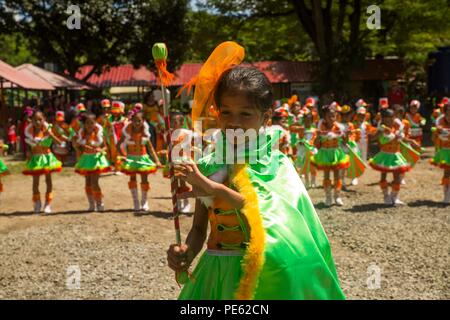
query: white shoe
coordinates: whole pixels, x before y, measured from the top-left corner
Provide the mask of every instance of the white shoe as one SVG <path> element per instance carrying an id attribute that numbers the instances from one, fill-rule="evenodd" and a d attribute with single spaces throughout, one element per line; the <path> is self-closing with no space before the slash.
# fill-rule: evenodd
<path id="1" fill-rule="evenodd" d="M 96 206 L 96 211 L 100 212 L 104 212 L 105 211 L 104 204 L 102 203 L 97 203 Z"/>
<path id="2" fill-rule="evenodd" d="M 147 212 L 149 211 L 149 205 L 147 200 L 143 202 L 142 203 L 142 207 L 141 205 L 142 211 Z"/>
<path id="3" fill-rule="evenodd" d="M 133 203 L 134 207 L 134 211 L 136 212 L 141 210 L 141 206 L 139 202 L 138 195 L 138 189 L 136 188 L 132 188 L 134 189 L 130 189 L 130 191 L 132 195 Z"/>
<path id="4" fill-rule="evenodd" d="M 189 213 L 191 208 L 190 209 L 190 204 L 188 199 L 185 199 L 181 200 L 182 204 L 180 210 L 183 213 Z"/>
<path id="5" fill-rule="evenodd" d="M 40 213 L 41 211 L 41 207 L 42 205 L 40 201 L 38 201 L 34 203 L 34 213 Z"/>
<path id="6" fill-rule="evenodd" d="M 388 194 L 384 194 L 384 203 L 387 205 L 391 205 L 393 204 L 391 196 Z"/>
<path id="7" fill-rule="evenodd" d="M 406 185 L 405 179 L 402 179 L 401 181 L 401 185 Z"/>
<path id="8" fill-rule="evenodd" d="M 392 203 L 394 206 L 405 205 L 405 203 L 401 201 L 398 197 L 399 196 L 395 194 L 391 194 L 392 202 Z"/>
<path id="9" fill-rule="evenodd" d="M 52 213 L 51 207 L 50 204 L 45 204 L 44 208 L 44 212 L 45 214 L 49 214 Z"/>
<path id="10" fill-rule="evenodd" d="M 357 186 L 359 182 L 358 179 L 359 178 L 354 178 L 351 182 L 351 183 L 353 186 Z"/>
<path id="11" fill-rule="evenodd" d="M 335 202 L 337 206 L 343 206 L 344 204 L 342 198 L 338 197 L 336 199 L 335 197 Z"/>

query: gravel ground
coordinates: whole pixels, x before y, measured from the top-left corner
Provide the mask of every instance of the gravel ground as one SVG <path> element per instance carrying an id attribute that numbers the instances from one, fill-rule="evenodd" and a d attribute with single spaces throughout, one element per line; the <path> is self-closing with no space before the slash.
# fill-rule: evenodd
<path id="1" fill-rule="evenodd" d="M 151 178 L 152 190 L 150 195 L 151 213 L 137 216 L 130 212 L 131 202 L 126 177 L 110 175 L 102 177 L 101 184 L 106 195 L 105 202 L 108 211 L 104 213 L 84 213 L 87 204 L 82 191 L 83 179 L 67 168 L 64 173 L 54 176 L 55 197 L 52 216 L 31 215 L 31 179 L 17 174 L 4 178 L 5 192 L 0 200 L 0 299 L 175 299 L 180 291 L 173 274 L 167 267 L 165 253 L 169 244 L 174 241 L 173 222 L 170 218 L 169 182 L 158 173 Z M 406 176 L 406 185 L 401 192 L 401 197 L 408 205 L 394 208 L 382 205 L 382 197 L 377 184 L 379 174 L 369 169 L 360 181 L 360 185 L 344 193 L 345 207 L 323 208 L 323 190 L 317 189 L 309 191 L 330 240 L 342 286 L 348 299 L 450 299 L 450 207 L 441 206 L 442 194 L 439 183 L 442 172 L 426 163 L 431 152 L 430 148 L 414 171 Z M 182 235 L 186 236 L 192 221 L 192 215 L 183 215 L 181 219 Z M 66 283 L 71 270 L 80 270 L 80 283 Z M 19 164 L 9 162 L 13 168 Z M 378 272 L 380 281 L 375 281 Z"/>

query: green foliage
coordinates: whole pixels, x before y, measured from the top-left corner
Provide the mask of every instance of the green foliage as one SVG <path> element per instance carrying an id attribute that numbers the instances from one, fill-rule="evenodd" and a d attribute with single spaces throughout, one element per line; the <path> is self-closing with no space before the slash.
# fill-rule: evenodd
<path id="1" fill-rule="evenodd" d="M 448 0 L 419 1 L 415 0 L 385 0 L 321 1 L 318 7 L 313 5 L 318 2 L 310 0 L 207 0 L 197 6 L 208 11 L 201 13 L 203 21 L 213 21 L 209 25 L 222 27 L 216 40 L 207 38 L 208 47 L 212 47 L 223 39 L 243 40 L 243 46 L 248 46 L 248 59 L 266 60 L 270 59 L 291 60 L 309 59 L 320 61 L 320 69 L 317 73 L 319 77 L 322 92 L 346 92 L 351 71 L 361 66 L 365 58 L 381 55 L 398 56 L 405 60 L 413 79 L 407 79 L 415 82 L 420 78 L 424 78 L 425 71 L 424 66 L 428 53 L 443 45 L 450 45 L 450 9 Z M 381 8 L 381 30 L 369 30 L 366 25 L 368 17 L 367 7 L 374 4 Z M 197 38 L 199 27 L 193 30 L 193 39 Z M 292 41 L 291 35 L 295 35 L 298 42 Z M 287 43 L 294 43 L 290 47 Z"/>
<path id="2" fill-rule="evenodd" d="M 213 50 L 219 43 L 230 40 L 235 41 L 244 46 L 246 50 L 246 61 L 277 60 L 283 60 L 300 61 L 310 59 L 313 51 L 312 44 L 307 35 L 303 33 L 295 16 L 293 15 L 260 19 L 245 19 L 233 16 L 212 14 L 207 11 L 198 11 L 189 13 L 189 23 L 192 33 L 192 37 L 187 52 L 187 60 L 193 62 L 198 62 L 205 61 Z"/>
<path id="3" fill-rule="evenodd" d="M 101 71 L 101 66 L 106 65 L 114 66 L 126 62 L 136 65 L 146 64 L 150 66 L 152 62 L 151 47 L 156 42 L 166 42 L 170 50 L 168 64 L 173 67 L 182 63 L 186 43 L 189 39 L 184 19 L 188 8 L 187 0 L 156 0 L 134 1 L 99 0 L 88 0 L 78 2 L 81 16 L 81 29 L 69 29 L 66 24 L 70 14 L 65 11 L 74 1 L 62 0 L 55 1 L 49 0 L 40 1 L 30 0 L 3 0 L 9 10 L 0 11 L 0 23 L 9 24 L 14 16 L 16 20 L 10 30 L 22 33 L 30 41 L 30 45 L 39 57 L 45 57 L 45 62 L 55 62 L 73 76 L 82 65 L 94 65 L 93 73 Z"/>
<path id="4" fill-rule="evenodd" d="M 29 50 L 28 45 L 28 41 L 19 33 L 7 35 L 8 34 L 0 35 L 0 59 L 11 65 L 16 66 L 20 65 L 24 63 L 36 63 L 38 60 L 34 54 Z"/>

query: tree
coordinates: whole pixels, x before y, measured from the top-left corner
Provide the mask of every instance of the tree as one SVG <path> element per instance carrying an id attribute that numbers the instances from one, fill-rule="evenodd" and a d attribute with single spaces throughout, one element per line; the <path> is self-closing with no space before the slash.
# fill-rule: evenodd
<path id="1" fill-rule="evenodd" d="M 296 19 L 288 16 L 278 17 L 277 18 L 271 17 L 260 19 L 241 19 L 237 17 L 213 14 L 207 11 L 197 11 L 189 13 L 189 24 L 191 28 L 192 37 L 187 52 L 187 60 L 193 62 L 200 62 L 205 61 L 218 43 L 229 40 L 237 41 L 246 49 L 246 61 L 251 62 L 265 60 L 283 60 L 300 61 L 311 59 L 312 49 L 312 44 L 307 35 L 298 31 L 298 23 Z"/>
<path id="2" fill-rule="evenodd" d="M 0 60 L 6 61 L 9 64 L 16 66 L 20 65 L 24 63 L 36 63 L 38 60 L 36 56 L 32 54 L 28 47 L 26 39 L 20 34 L 15 34 L 5 35 L 0 35 Z"/>
<path id="3" fill-rule="evenodd" d="M 407 58 L 414 56 L 413 52 L 417 52 L 417 47 L 421 45 L 421 40 L 427 39 L 428 50 L 436 46 L 435 39 L 431 34 L 439 34 L 444 40 L 448 33 L 448 0 L 436 0 L 424 2 L 410 0 L 404 1 L 387 0 L 383 1 L 353 0 L 207 0 L 204 5 L 197 6 L 222 15 L 243 20 L 250 19 L 264 19 L 270 17 L 295 17 L 313 45 L 313 56 L 317 56 L 319 62 L 317 75 L 321 85 L 321 92 L 345 92 L 351 71 L 361 66 L 365 58 L 380 52 L 396 53 Z M 370 30 L 366 25 L 368 5 L 377 4 L 381 10 L 381 30 Z M 417 57 L 423 57 L 423 49 Z"/>
<path id="4" fill-rule="evenodd" d="M 13 16 L 15 20 L 12 31 L 21 32 L 30 42 L 30 46 L 37 55 L 46 61 L 55 62 L 73 77 L 82 65 L 93 65 L 92 69 L 83 80 L 88 79 L 92 74 L 101 72 L 103 66 L 113 66 L 126 62 L 136 65 L 150 65 L 152 61 L 151 56 L 151 48 L 154 42 L 165 41 L 171 50 L 169 64 L 172 68 L 182 62 L 184 53 L 184 46 L 189 40 L 184 18 L 187 12 L 188 6 L 187 0 L 156 0 L 134 1 L 96 0 L 80 1 L 78 5 L 81 16 L 80 23 L 80 29 L 70 29 L 66 23 L 74 11 L 66 11 L 72 1 L 62 0 L 45 0 L 41 1 L 29 0 L 3 0 L 6 10 L 0 10 L 0 21 L 11 21 Z"/>

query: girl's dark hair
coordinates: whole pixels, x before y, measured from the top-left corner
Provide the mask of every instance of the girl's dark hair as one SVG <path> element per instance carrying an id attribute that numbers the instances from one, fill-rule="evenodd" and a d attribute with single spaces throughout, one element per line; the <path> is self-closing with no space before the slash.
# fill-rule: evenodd
<path id="1" fill-rule="evenodd" d="M 397 111 L 405 112 L 406 111 L 404 106 L 399 104 L 395 104 L 393 107 L 394 110 Z"/>
<path id="2" fill-rule="evenodd" d="M 272 108 L 273 100 L 273 91 L 271 83 L 265 75 L 259 69 L 252 67 L 237 66 L 223 72 L 216 86 L 214 94 L 214 101 L 219 110 L 221 106 L 221 99 L 224 93 L 235 93 L 244 92 L 249 99 L 260 111 L 265 112 Z"/>
<path id="3" fill-rule="evenodd" d="M 321 111 L 323 116 L 328 113 L 334 111 L 336 111 L 336 107 L 332 105 L 324 105 L 321 107 Z"/>
<path id="4" fill-rule="evenodd" d="M 34 110 L 32 115 L 31 118 L 34 118 L 37 114 L 41 114 L 45 119 L 45 115 L 44 112 L 38 109 L 39 110 Z"/>
<path id="5" fill-rule="evenodd" d="M 89 119 L 91 119 L 96 120 L 96 116 L 95 114 L 91 112 L 86 112 L 88 113 L 83 113 L 80 115 L 80 119 L 83 124 L 85 124 L 85 122 Z"/>
<path id="6" fill-rule="evenodd" d="M 391 109 L 383 109 L 381 112 L 381 116 L 382 118 L 389 117 L 393 117 L 394 115 L 394 111 Z"/>

